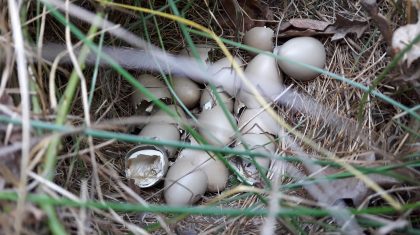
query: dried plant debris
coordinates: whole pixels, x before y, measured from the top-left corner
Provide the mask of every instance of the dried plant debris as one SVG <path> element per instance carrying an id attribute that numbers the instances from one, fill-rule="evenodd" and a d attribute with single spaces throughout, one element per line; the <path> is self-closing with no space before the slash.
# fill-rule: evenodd
<path id="1" fill-rule="evenodd" d="M 355 177 L 350 177 L 352 178 L 336 179 L 328 182 L 329 186 L 334 189 L 334 193 L 329 193 L 329 200 L 327 200 L 333 204 L 336 203 L 340 200 L 350 200 L 353 205 L 357 207 L 361 205 L 365 199 L 371 192 L 370 188 L 362 181 Z M 375 152 L 365 152 L 356 156 L 357 160 L 364 162 L 363 166 L 368 167 L 379 166 L 374 162 L 378 160 Z M 379 174 L 369 174 L 368 177 L 372 180 L 379 185 L 384 186 L 390 186 L 398 183 L 398 181 L 391 177 L 386 176 Z M 326 176 L 334 174 L 341 172 L 341 170 L 334 168 L 327 168 L 323 171 L 323 175 Z"/>
<path id="2" fill-rule="evenodd" d="M 264 26 L 266 21 L 270 21 L 273 20 L 273 14 L 269 7 L 263 1 L 253 0 L 223 0 L 221 1 L 224 11 L 225 9 L 228 24 L 229 25 L 234 28 L 243 28 L 245 32 L 252 28 L 258 26 Z"/>
<path id="3" fill-rule="evenodd" d="M 415 24 L 408 24 L 397 29 L 394 33 L 392 39 L 392 46 L 395 52 L 397 53 L 404 49 L 411 43 L 413 43 L 413 40 L 417 40 L 417 42 L 413 44 L 412 48 L 404 54 L 403 58 L 400 62 L 402 63 L 407 62 L 407 67 L 410 67 L 412 63 L 420 57 L 420 42 L 419 38 L 420 32 L 420 16 L 418 22 Z"/>
<path id="4" fill-rule="evenodd" d="M 388 45 L 391 45 L 392 37 L 392 30 L 388 19 L 380 13 L 379 14 L 379 9 L 376 0 L 365 0 L 361 2 L 362 5 L 371 17 L 378 27 L 381 33 Z"/>
<path id="5" fill-rule="evenodd" d="M 303 36 L 326 35 L 333 35 L 331 39 L 333 41 L 337 40 L 342 39 L 349 34 L 355 34 L 359 39 L 368 27 L 368 22 L 366 21 L 350 20 L 342 16 L 337 15 L 335 23 L 331 24 L 330 22 L 316 20 L 310 19 L 292 19 L 288 22 L 284 23 L 280 28 L 280 32 L 278 37 L 288 37 Z"/>

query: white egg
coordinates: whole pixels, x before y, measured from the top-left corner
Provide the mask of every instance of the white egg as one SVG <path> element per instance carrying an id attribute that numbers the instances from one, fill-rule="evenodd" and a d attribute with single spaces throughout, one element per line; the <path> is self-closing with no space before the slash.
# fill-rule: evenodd
<path id="1" fill-rule="evenodd" d="M 209 66 L 208 71 L 213 78 L 210 82 L 212 82 L 216 87 L 221 88 L 234 98 L 239 91 L 242 83 L 239 76 L 237 74 L 228 58 L 225 57 L 217 61 Z M 240 66 L 243 66 L 243 63 L 238 57 L 234 57 L 234 61 Z"/>
<path id="2" fill-rule="evenodd" d="M 276 63 L 276 59 L 268 55 L 260 54 L 250 61 L 245 70 L 245 74 L 249 82 L 259 91 L 260 95 L 264 97 L 266 101 L 269 101 L 265 97 L 267 96 L 271 99 L 273 99 L 283 91 L 283 84 L 282 86 L 283 79 L 281 74 Z M 249 108 L 254 108 L 261 107 L 260 103 L 256 99 L 256 98 L 245 84 L 242 86 L 246 89 L 242 89 L 239 95 L 239 99 Z"/>
<path id="3" fill-rule="evenodd" d="M 155 77 L 151 75 L 147 74 L 144 74 L 140 76 L 137 80 L 155 96 L 159 99 L 169 99 L 172 97 L 171 96 L 167 87 L 162 81 Z M 142 92 L 137 89 L 135 89 L 135 90 L 131 97 L 132 102 L 136 107 L 142 103 L 144 101 L 150 102 L 152 100 L 146 96 Z"/>
<path id="4" fill-rule="evenodd" d="M 183 206 L 190 205 L 194 203 L 199 200 L 206 191 L 208 182 L 206 174 L 201 170 L 200 170 L 189 161 L 180 159 L 175 162 L 169 169 L 165 179 L 164 188 L 164 197 L 167 204 L 173 206 Z"/>
<path id="5" fill-rule="evenodd" d="M 195 46 L 199 55 L 199 56 L 202 62 L 203 60 L 203 64 L 207 65 L 209 60 L 209 53 L 214 47 L 210 45 L 202 44 L 196 44 Z M 189 57 L 194 57 L 191 48 L 183 48 L 179 53 L 180 55 L 191 56 Z"/>
<path id="6" fill-rule="evenodd" d="M 281 46 L 275 48 L 274 53 L 291 60 L 310 65 L 314 66 L 318 68 L 323 69 L 325 65 L 326 61 L 326 53 L 324 45 L 318 40 L 314 38 L 310 37 L 298 37 L 289 40 Z M 303 81 L 307 81 L 317 77 L 320 73 L 304 67 L 300 65 L 291 63 L 284 60 L 278 60 L 278 63 L 282 71 L 291 77 L 295 79 Z"/>
<path id="7" fill-rule="evenodd" d="M 268 133 L 277 136 L 281 130 L 281 128 L 277 121 L 271 117 L 268 112 L 264 111 L 260 108 L 253 109 L 247 109 L 243 111 L 239 119 L 238 127 L 243 134 L 248 133 L 256 133 L 254 134 Z"/>
<path id="8" fill-rule="evenodd" d="M 246 144 L 250 151 L 257 152 L 272 154 L 275 152 L 276 146 L 273 137 L 268 134 L 260 134 L 248 133 L 242 135 L 241 140 L 236 144 L 238 145 L 234 148 L 245 150 L 244 143 Z M 262 168 L 267 169 L 268 169 L 270 161 L 270 159 L 265 157 L 256 157 L 255 160 Z"/>
<path id="9" fill-rule="evenodd" d="M 226 188 L 229 174 L 228 170 L 222 161 L 221 161 L 215 156 L 211 157 L 210 155 L 203 151 L 188 149 L 183 149 L 179 154 L 178 159 L 181 159 L 189 161 L 195 166 L 202 170 L 206 173 L 208 179 L 207 192 L 220 192 Z"/>
<path id="10" fill-rule="evenodd" d="M 158 110 L 157 112 L 152 115 L 150 119 L 150 123 L 158 123 L 175 124 L 179 124 L 176 119 L 176 118 L 169 115 L 169 114 L 162 110 Z M 168 105 L 168 108 L 172 110 L 173 112 L 177 113 L 181 120 L 185 120 L 185 114 L 182 108 L 177 105 Z"/>
<path id="11" fill-rule="evenodd" d="M 272 51 L 274 45 L 273 44 L 273 40 L 274 32 L 272 29 L 265 27 L 254 27 L 245 33 L 243 40 L 244 40 L 244 44 L 251 46 L 264 51 Z"/>
<path id="12" fill-rule="evenodd" d="M 179 141 L 180 139 L 180 133 L 178 129 L 175 125 L 162 123 L 149 123 L 143 128 L 139 134 L 140 136 L 149 137 L 150 137 L 154 139 L 166 141 Z M 168 152 L 168 157 L 170 158 L 174 156 L 176 149 L 175 147 L 169 147 L 165 146 L 162 148 L 165 148 Z"/>
<path id="13" fill-rule="evenodd" d="M 127 153 L 125 163 L 126 167 L 125 172 L 128 179 L 134 180 L 134 184 L 142 188 L 146 188 L 154 185 L 161 180 L 166 173 L 168 168 L 168 159 L 165 150 L 161 148 L 156 146 L 146 145 L 142 145 L 136 147 L 132 149 Z"/>
<path id="14" fill-rule="evenodd" d="M 203 110 L 198 119 L 199 125 L 199 132 L 210 144 L 218 146 L 223 146 L 227 144 L 231 141 L 233 136 L 235 132 L 230 123 L 223 110 L 220 106 L 216 106 L 212 109 L 208 110 Z"/>
<path id="15" fill-rule="evenodd" d="M 207 86 L 203 91 L 201 95 L 200 104 L 201 110 L 210 109 L 217 105 L 217 100 L 211 89 Z M 223 102 L 226 106 L 229 111 L 232 112 L 233 110 L 233 98 L 228 95 L 227 93 L 220 89 L 217 89 L 217 92 Z"/>
<path id="16" fill-rule="evenodd" d="M 190 79 L 182 77 L 174 77 L 172 81 L 173 81 L 173 88 L 175 92 L 177 95 L 187 108 L 191 109 L 195 107 L 198 103 L 200 99 L 201 94 L 201 90 L 199 86 L 195 82 Z"/>

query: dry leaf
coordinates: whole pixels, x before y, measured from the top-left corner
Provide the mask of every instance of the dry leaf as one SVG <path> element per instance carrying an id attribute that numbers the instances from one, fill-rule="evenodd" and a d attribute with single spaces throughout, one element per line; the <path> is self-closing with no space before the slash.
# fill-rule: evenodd
<path id="1" fill-rule="evenodd" d="M 315 20 L 309 19 L 292 19 L 288 22 L 283 23 L 280 27 L 279 33 L 278 37 L 288 37 L 305 36 L 324 35 L 328 35 L 333 34 L 331 41 L 338 40 L 344 38 L 348 34 L 355 34 L 359 39 L 368 27 L 368 23 L 364 21 L 349 20 L 339 15 L 338 14 L 336 20 L 334 24 L 324 21 Z"/>
<path id="2" fill-rule="evenodd" d="M 330 33 L 335 35 L 330 39 L 333 41 L 337 40 L 342 39 L 348 34 L 356 34 L 359 39 L 361 36 L 365 31 L 368 27 L 368 23 L 365 21 L 349 20 L 339 15 L 338 14 L 336 20 L 334 24 L 327 27 L 325 31 L 326 33 Z"/>
<path id="3" fill-rule="evenodd" d="M 264 21 L 269 21 L 273 20 L 273 14 L 269 7 L 261 1 L 255 0 L 222 0 L 221 3 L 225 11 L 231 25 L 231 27 L 238 28 L 242 28 L 242 23 L 244 27 L 244 31 L 248 31 L 250 29 L 254 27 L 266 25 Z"/>
<path id="4" fill-rule="evenodd" d="M 352 178 L 348 178 L 331 181 L 327 184 L 335 190 L 331 194 L 329 200 L 331 203 L 335 203 L 339 200 L 347 199 L 352 200 L 354 206 L 359 206 L 369 194 L 371 191 L 364 182 L 357 178 L 353 177 Z M 395 179 L 383 175 L 377 174 L 369 174 L 368 177 L 373 181 L 378 184 L 382 186 L 389 186 L 398 183 Z M 358 160 L 365 161 L 364 167 L 371 167 L 375 166 L 376 157 L 374 152 L 366 152 L 358 156 Z M 324 172 L 325 175 L 335 174 L 340 172 L 340 170 L 333 168 L 327 168 Z"/>
<path id="5" fill-rule="evenodd" d="M 373 20 L 374 20 L 378 27 L 382 35 L 389 46 L 391 45 L 392 36 L 392 32 L 390 24 L 386 18 L 386 17 L 382 15 L 379 11 L 376 0 L 365 0 L 361 2 L 362 5 L 369 14 Z"/>
<path id="6" fill-rule="evenodd" d="M 416 24 L 409 24 L 401 27 L 396 30 L 393 35 L 392 40 L 392 46 L 395 52 L 397 52 L 397 53 L 402 50 L 410 43 L 419 35 L 420 35 L 420 18 Z M 411 63 L 420 58 L 420 42 L 418 42 L 406 53 L 405 53 L 403 58 L 401 61 L 402 63 L 407 62 L 407 67 L 410 67 Z"/>
<path id="7" fill-rule="evenodd" d="M 295 18 L 290 20 L 289 23 L 296 28 L 303 29 L 308 29 L 320 31 L 324 31 L 331 23 L 324 21 L 315 20 L 311 19 L 299 19 Z"/>

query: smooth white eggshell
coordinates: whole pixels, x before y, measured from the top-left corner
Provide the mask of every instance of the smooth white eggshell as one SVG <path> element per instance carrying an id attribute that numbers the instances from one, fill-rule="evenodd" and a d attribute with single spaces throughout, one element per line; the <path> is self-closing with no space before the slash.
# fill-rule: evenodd
<path id="1" fill-rule="evenodd" d="M 274 57 L 262 54 L 259 54 L 253 59 L 249 62 L 245 70 L 245 74 L 249 82 L 259 91 L 260 95 L 267 99 L 266 97 L 273 99 L 283 91 L 283 84 L 282 86 L 283 79 L 281 74 L 276 63 L 276 59 Z M 244 83 L 243 87 L 246 89 L 242 89 L 239 98 L 248 108 L 256 108 L 261 106 L 249 89 Z"/>
<path id="2" fill-rule="evenodd" d="M 232 64 L 226 57 L 219 60 L 212 64 L 208 67 L 208 71 L 213 78 L 211 81 L 216 87 L 221 88 L 234 98 L 239 91 L 241 87 L 241 81 L 235 70 L 233 69 Z M 243 62 L 237 57 L 234 57 L 234 60 L 239 66 L 243 66 Z"/>
<path id="3" fill-rule="evenodd" d="M 151 75 L 147 74 L 142 74 L 144 75 L 139 76 L 137 80 L 155 96 L 159 99 L 171 98 L 171 96 L 167 87 L 162 81 L 155 77 Z M 141 102 L 146 101 L 150 102 L 152 100 L 147 97 L 142 92 L 137 89 L 135 89 L 135 90 L 131 97 L 132 102 L 135 106 L 140 105 Z"/>
<path id="4" fill-rule="evenodd" d="M 229 174 L 228 170 L 224 164 L 214 156 L 213 158 L 205 152 L 203 151 L 188 149 L 183 149 L 179 154 L 178 159 L 184 159 L 190 161 L 194 165 L 205 172 L 207 176 L 208 180 L 207 191 L 210 192 L 220 192 L 226 188 Z"/>
<path id="5" fill-rule="evenodd" d="M 271 51 L 273 48 L 273 40 L 274 32 L 272 29 L 265 27 L 254 27 L 245 33 L 243 40 L 244 40 L 244 44 L 254 47 L 261 50 L 267 51 Z"/>
<path id="6" fill-rule="evenodd" d="M 216 106 L 209 110 L 203 110 L 198 119 L 199 125 L 200 123 L 199 130 L 200 133 L 210 144 L 218 146 L 224 146 L 230 142 L 235 132 L 220 106 Z"/>
<path id="7" fill-rule="evenodd" d="M 175 125 L 170 124 L 158 123 L 149 123 L 143 128 L 139 134 L 141 136 L 150 137 L 154 139 L 168 141 L 179 141 L 180 139 L 180 133 L 178 129 Z M 164 146 L 163 148 L 165 148 L 168 152 L 169 156 L 167 157 L 173 157 L 176 150 L 176 148 L 174 147 L 168 147 Z"/>
<path id="8" fill-rule="evenodd" d="M 243 111 L 239 119 L 238 127 L 243 134 L 248 133 L 256 133 L 254 134 L 268 133 L 276 136 L 280 133 L 281 128 L 277 121 L 271 117 L 269 113 L 265 111 L 261 111 L 261 108 L 256 108 L 254 109 L 247 109 Z"/>
<path id="9" fill-rule="evenodd" d="M 203 64 L 207 65 L 207 64 L 209 60 L 209 53 L 213 48 L 213 46 L 204 44 L 196 44 L 195 46 L 200 58 L 202 62 L 203 60 Z M 184 55 L 192 57 L 194 57 L 191 48 L 183 48 L 179 53 L 180 55 Z"/>
<path id="10" fill-rule="evenodd" d="M 171 116 L 164 111 L 163 110 L 159 110 L 151 116 L 150 123 L 159 123 L 174 124 L 178 124 L 178 123 L 175 118 Z M 168 105 L 168 108 L 175 112 L 180 116 L 181 120 L 185 120 L 185 114 L 182 108 L 177 105 Z"/>
<path id="11" fill-rule="evenodd" d="M 177 95 L 187 108 L 191 109 L 195 107 L 198 103 L 200 99 L 201 94 L 201 90 L 197 83 L 196 83 L 190 79 L 182 77 L 174 77 L 172 81 L 173 81 L 173 88 L 175 92 Z"/>
<path id="12" fill-rule="evenodd" d="M 245 149 L 242 143 L 246 143 L 248 148 L 252 151 L 264 153 L 271 153 L 271 154 L 275 152 L 276 146 L 272 137 L 268 134 L 260 134 L 248 133 L 242 135 L 241 140 L 235 148 L 238 149 Z M 260 166 L 266 169 L 268 169 L 270 161 L 270 159 L 265 157 L 256 157 L 255 160 Z"/>
<path id="13" fill-rule="evenodd" d="M 164 197 L 167 204 L 173 206 L 182 206 L 191 205 L 200 199 L 205 192 L 206 191 L 208 182 L 206 174 L 201 170 L 200 170 L 189 161 L 184 160 L 180 159 L 175 162 L 169 169 L 166 176 L 164 186 Z"/>
<path id="14" fill-rule="evenodd" d="M 201 95 L 200 104 L 200 106 L 202 110 L 206 109 L 210 109 L 217 105 L 217 100 L 211 89 L 207 86 L 203 91 Z M 227 93 L 220 89 L 216 89 L 221 99 L 226 106 L 229 111 L 232 112 L 233 110 L 233 98 L 228 95 Z"/>
<path id="15" fill-rule="evenodd" d="M 281 46 L 275 48 L 274 53 L 291 60 L 310 65 L 323 69 L 325 65 L 326 61 L 326 53 L 324 45 L 318 40 L 314 38 L 310 37 L 298 37 L 289 40 Z M 311 80 L 319 75 L 319 72 L 314 71 L 310 69 L 304 67 L 300 65 L 291 63 L 284 60 L 278 60 L 278 63 L 282 71 L 291 77 L 298 80 L 305 81 Z"/>

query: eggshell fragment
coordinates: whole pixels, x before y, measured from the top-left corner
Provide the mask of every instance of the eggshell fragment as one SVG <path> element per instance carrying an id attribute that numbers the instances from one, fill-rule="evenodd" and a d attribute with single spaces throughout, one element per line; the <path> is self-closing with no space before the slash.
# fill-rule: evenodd
<path id="1" fill-rule="evenodd" d="M 164 187 L 165 187 L 164 193 L 164 197 L 167 204 L 173 206 L 181 206 L 190 205 L 194 203 L 200 199 L 205 192 L 207 187 L 208 182 L 206 174 L 201 170 L 200 170 L 189 161 L 184 160 L 180 159 L 175 162 L 169 169 L 165 179 Z"/>
<path id="2" fill-rule="evenodd" d="M 224 146 L 230 142 L 235 132 L 230 123 L 228 119 L 225 115 L 222 108 L 220 106 L 216 106 L 209 110 L 203 110 L 198 119 L 200 125 L 199 130 L 200 133 L 210 144 L 218 146 Z"/>
<path id="3" fill-rule="evenodd" d="M 212 90 L 208 87 L 202 91 L 200 102 L 200 106 L 202 110 L 209 109 L 213 108 L 214 106 L 218 105 L 217 102 L 216 96 L 213 94 Z M 231 97 L 225 92 L 221 89 L 217 89 L 218 94 L 228 110 L 231 112 L 233 111 L 233 98 Z"/>
<path id="4" fill-rule="evenodd" d="M 188 149 L 183 149 L 179 154 L 178 159 L 181 159 L 189 161 L 195 166 L 204 171 L 207 176 L 208 180 L 207 191 L 210 192 L 219 192 L 225 189 L 228 180 L 229 172 L 223 162 L 216 158 L 216 155 L 212 158 L 210 155 L 203 151 Z"/>
<path id="5" fill-rule="evenodd" d="M 190 109 L 195 107 L 198 103 L 200 99 L 201 93 L 200 87 L 193 81 L 187 78 L 181 77 L 174 77 L 172 81 L 173 81 L 173 88 L 176 94 L 180 99 L 186 107 Z"/>
<path id="6" fill-rule="evenodd" d="M 147 145 L 141 145 L 132 149 L 127 153 L 125 165 L 127 166 L 125 171 L 127 178 L 134 180 L 134 184 L 141 188 L 146 188 L 152 186 L 161 180 L 166 173 L 168 166 L 168 160 L 165 149 L 160 148 L 155 146 Z"/>
<path id="7" fill-rule="evenodd" d="M 253 60 L 251 60 L 245 70 L 245 74 L 248 80 L 259 92 L 261 96 L 265 97 L 274 98 L 281 93 L 283 89 L 283 84 L 282 86 L 283 79 L 281 74 L 276 63 L 276 59 L 274 57 L 262 54 L 258 54 Z M 248 108 L 254 108 L 261 107 L 261 104 L 257 101 L 255 96 L 247 86 L 243 85 L 245 89 L 242 89 L 239 98 Z"/>
<path id="8" fill-rule="evenodd" d="M 298 62 L 306 64 L 317 67 L 323 69 L 325 65 L 326 61 L 326 53 L 324 45 L 318 40 L 314 38 L 310 37 L 298 37 L 289 40 L 281 46 L 275 48 L 274 53 L 282 57 Z M 307 81 L 317 77 L 320 73 L 304 67 L 300 65 L 288 62 L 284 60 L 278 60 L 278 63 L 282 71 L 291 77 L 298 80 L 303 81 Z"/>
<path id="9" fill-rule="evenodd" d="M 157 78 L 151 75 L 147 74 L 142 74 L 137 80 L 154 95 L 158 99 L 167 99 L 171 98 L 171 96 L 167 87 L 164 83 Z M 143 93 L 137 89 L 135 89 L 135 90 L 131 97 L 132 102 L 136 107 L 142 103 L 144 101 L 150 102 L 152 100 L 149 98 Z"/>
<path id="10" fill-rule="evenodd" d="M 254 134 L 268 133 L 276 136 L 280 133 L 281 128 L 277 121 L 271 117 L 269 113 L 265 111 L 260 108 L 254 109 L 248 109 L 244 110 L 239 118 L 238 128 L 240 129 L 241 133 L 256 133 Z"/>
<path id="11" fill-rule="evenodd" d="M 177 127 L 173 125 L 169 124 L 159 123 L 150 123 L 144 127 L 139 134 L 141 136 L 150 137 L 154 139 L 168 141 L 179 141 L 180 139 L 180 133 Z M 174 156 L 176 149 L 177 148 L 165 146 L 161 148 L 165 148 L 168 152 L 168 157 L 170 158 Z"/>
<path id="12" fill-rule="evenodd" d="M 272 29 L 265 27 L 254 27 L 245 33 L 243 40 L 246 45 L 254 47 L 261 50 L 267 51 L 271 51 L 273 48 L 273 40 L 274 32 Z"/>

